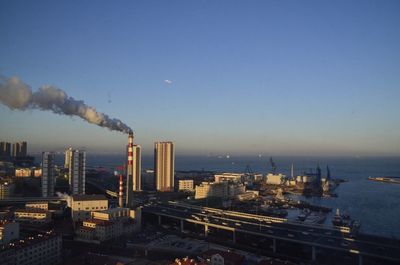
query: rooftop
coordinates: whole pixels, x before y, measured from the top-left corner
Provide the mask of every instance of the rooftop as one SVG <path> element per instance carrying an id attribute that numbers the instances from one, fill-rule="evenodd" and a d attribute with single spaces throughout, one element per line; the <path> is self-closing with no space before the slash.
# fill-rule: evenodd
<path id="1" fill-rule="evenodd" d="M 107 200 L 106 196 L 104 195 L 98 194 L 95 194 L 91 195 L 73 195 L 71 196 L 73 201 L 84 201 L 101 200 Z"/>
<path id="2" fill-rule="evenodd" d="M 33 208 L 18 209 L 13 212 L 17 213 L 15 212 L 24 213 L 48 213 L 48 211 L 40 208 L 35 208 L 31 207 Z"/>
<path id="3" fill-rule="evenodd" d="M 116 208 L 111 208 L 104 210 L 95 211 L 93 212 L 104 213 L 110 214 L 124 210 L 129 210 L 127 211 L 131 210 L 128 208 L 118 207 Z"/>
<path id="4" fill-rule="evenodd" d="M 85 223 L 93 223 L 100 226 L 106 226 L 114 224 L 112 223 L 114 222 L 104 220 L 94 219 L 90 219 L 82 222 Z"/>
<path id="5" fill-rule="evenodd" d="M 60 235 L 56 234 L 53 230 L 50 230 L 50 231 L 38 233 L 38 234 L 34 236 L 30 236 L 26 238 L 14 241 L 10 243 L 6 244 L 0 246 L 0 252 L 5 251 L 9 249 L 18 249 L 26 247 L 58 236 Z"/>
<path id="6" fill-rule="evenodd" d="M 211 249 L 202 253 L 202 256 L 207 259 L 216 254 L 218 254 L 223 257 L 225 261 L 224 263 L 226 263 L 226 261 L 230 261 L 230 263 L 234 263 L 237 264 L 242 262 L 244 258 L 244 256 L 233 252 L 223 251 L 221 250 Z"/>

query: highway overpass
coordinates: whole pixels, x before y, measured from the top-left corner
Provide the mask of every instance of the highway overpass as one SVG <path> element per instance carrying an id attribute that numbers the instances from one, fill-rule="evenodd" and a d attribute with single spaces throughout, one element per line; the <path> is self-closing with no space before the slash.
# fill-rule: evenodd
<path id="1" fill-rule="evenodd" d="M 381 260 L 384 262 L 395 264 L 400 261 L 400 241 L 386 238 L 375 237 L 371 237 L 367 235 L 352 235 L 348 227 L 331 227 L 320 225 L 308 225 L 298 222 L 290 222 L 286 219 L 230 211 L 226 211 L 219 209 L 195 206 L 180 203 L 170 202 L 169 203 L 149 204 L 144 205 L 143 210 L 144 213 L 156 216 L 160 225 L 169 220 L 174 220 L 179 222 L 181 232 L 185 232 L 189 224 L 194 224 L 203 227 L 203 235 L 207 237 L 211 229 L 222 231 L 230 231 L 232 243 L 236 243 L 238 235 L 250 235 L 255 237 L 268 239 L 272 241 L 271 249 L 274 254 L 279 246 L 278 242 L 289 242 L 310 247 L 311 251 L 310 260 L 315 261 L 319 250 L 326 250 L 349 254 L 356 256 L 359 264 L 364 264 L 364 258 L 369 258 Z"/>

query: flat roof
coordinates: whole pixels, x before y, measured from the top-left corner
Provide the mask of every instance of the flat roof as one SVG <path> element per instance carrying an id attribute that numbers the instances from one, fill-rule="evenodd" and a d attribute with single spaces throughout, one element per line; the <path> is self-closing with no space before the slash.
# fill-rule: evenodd
<path id="1" fill-rule="evenodd" d="M 40 208 L 35 208 L 31 207 L 33 208 L 18 209 L 13 212 L 23 213 L 21 212 L 28 213 L 48 213 L 48 211 Z"/>
<path id="2" fill-rule="evenodd" d="M 94 219 L 90 219 L 82 222 L 85 223 L 93 223 L 97 225 L 104 226 L 112 225 L 113 223 L 114 222 L 104 220 Z"/>
<path id="3" fill-rule="evenodd" d="M 129 210 L 127 211 L 131 210 L 128 208 L 118 207 L 116 208 L 111 208 L 104 210 L 93 211 L 93 212 L 100 213 L 106 213 L 110 214 L 116 212 L 118 212 L 122 210 Z"/>
<path id="4" fill-rule="evenodd" d="M 73 195 L 71 196 L 73 201 L 83 201 L 100 200 L 107 200 L 106 196 L 101 194 L 94 194 L 92 195 Z"/>

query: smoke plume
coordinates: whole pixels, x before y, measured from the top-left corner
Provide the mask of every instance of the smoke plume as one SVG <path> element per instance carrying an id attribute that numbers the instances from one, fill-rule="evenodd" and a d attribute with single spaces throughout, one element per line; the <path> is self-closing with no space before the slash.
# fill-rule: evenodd
<path id="1" fill-rule="evenodd" d="M 33 109 L 48 110 L 61 115 L 77 116 L 90 123 L 113 130 L 127 133 L 132 130 L 128 126 L 118 119 L 114 119 L 103 113 L 98 112 L 95 108 L 87 105 L 82 101 L 70 97 L 62 90 L 52 86 L 41 86 L 38 91 L 33 92 L 29 86 L 16 77 L 11 77 L 8 79 L 0 78 L 0 102 L 12 110 L 20 110 Z"/>

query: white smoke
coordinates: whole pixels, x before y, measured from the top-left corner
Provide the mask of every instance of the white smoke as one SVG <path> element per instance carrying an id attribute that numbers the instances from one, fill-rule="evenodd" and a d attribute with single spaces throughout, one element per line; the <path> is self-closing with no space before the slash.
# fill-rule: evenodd
<path id="1" fill-rule="evenodd" d="M 33 109 L 48 110 L 61 115 L 77 116 L 90 123 L 113 130 L 127 133 L 132 130 L 128 126 L 118 119 L 113 119 L 103 113 L 99 112 L 94 108 L 85 104 L 84 101 L 73 99 L 75 98 L 70 97 L 62 90 L 52 86 L 44 86 L 34 93 L 29 86 L 16 77 L 11 77 L 8 79 L 0 78 L 0 102 L 12 110 L 20 110 Z"/>

